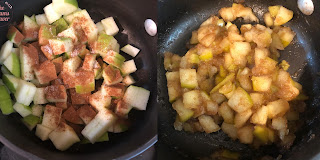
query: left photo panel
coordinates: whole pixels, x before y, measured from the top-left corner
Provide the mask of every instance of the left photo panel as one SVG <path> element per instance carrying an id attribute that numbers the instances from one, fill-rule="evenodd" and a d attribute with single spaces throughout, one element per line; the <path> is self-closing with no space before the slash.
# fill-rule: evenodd
<path id="1" fill-rule="evenodd" d="M 95 0 L 29 0 L 27 4 L 24 0 L 0 0 L 0 111 L 0 159 L 112 159 L 155 159 L 155 149 L 153 145 L 157 142 L 157 56 L 157 0 Z"/>

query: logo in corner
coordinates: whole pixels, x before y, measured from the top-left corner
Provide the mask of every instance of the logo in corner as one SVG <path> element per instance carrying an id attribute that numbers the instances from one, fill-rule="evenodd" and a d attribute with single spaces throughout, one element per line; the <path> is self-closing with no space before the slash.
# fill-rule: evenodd
<path id="1" fill-rule="evenodd" d="M 9 24 L 13 17 L 13 13 L 12 8 L 13 8 L 11 4 L 9 2 L 5 1 L 0 1 L 0 27 L 3 26 L 5 26 Z"/>

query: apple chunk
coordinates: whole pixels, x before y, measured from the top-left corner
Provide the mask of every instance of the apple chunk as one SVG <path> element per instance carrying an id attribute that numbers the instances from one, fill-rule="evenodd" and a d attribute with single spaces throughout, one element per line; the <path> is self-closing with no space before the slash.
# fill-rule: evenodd
<path id="1" fill-rule="evenodd" d="M 83 121 L 82 120 L 77 113 L 73 106 L 70 107 L 65 111 L 64 112 L 62 115 L 62 116 L 66 121 L 76 124 L 83 124 Z"/>
<path id="2" fill-rule="evenodd" d="M 49 60 L 47 60 L 39 65 L 35 65 L 34 68 L 35 75 L 39 81 L 40 84 L 44 84 L 49 83 L 49 82 L 58 78 L 56 72 L 55 65 Z"/>
<path id="3" fill-rule="evenodd" d="M 7 115 L 8 115 L 14 112 L 14 111 L 11 98 L 9 92 L 8 92 L 6 87 L 4 85 L 0 85 L 0 108 L 2 112 L 2 114 Z"/>
<path id="4" fill-rule="evenodd" d="M 14 95 L 16 99 L 16 101 L 27 106 L 29 106 L 33 100 L 35 94 L 37 89 L 35 85 L 29 82 L 22 80 L 21 79 Z"/>
<path id="5" fill-rule="evenodd" d="M 89 96 L 92 94 L 88 93 L 82 94 L 77 93 L 75 89 L 71 89 L 69 90 L 70 92 L 71 102 L 73 105 L 77 105 L 88 104 L 89 102 Z"/>
<path id="6" fill-rule="evenodd" d="M 49 42 L 49 43 L 52 49 L 54 55 L 59 55 L 65 52 L 70 52 L 71 50 L 72 52 L 73 46 L 74 48 L 73 43 L 71 38 L 58 38 L 54 39 L 50 39 Z"/>
<path id="7" fill-rule="evenodd" d="M 112 126 L 117 119 L 117 118 L 110 110 L 106 109 L 104 110 L 99 112 L 92 121 L 88 124 L 86 126 L 82 131 L 83 136 L 87 138 L 92 144 L 96 142 L 108 129 L 108 128 Z"/>
<path id="8" fill-rule="evenodd" d="M 89 102 L 91 106 L 95 108 L 96 111 L 98 111 L 106 109 L 106 107 L 110 106 L 111 102 L 111 97 L 104 92 L 100 90 L 96 92 L 89 97 Z"/>
<path id="9" fill-rule="evenodd" d="M 120 70 L 110 65 L 106 67 L 105 67 L 102 72 L 103 72 L 102 75 L 104 79 L 104 83 L 107 85 L 113 85 L 118 83 L 122 81 L 123 79 L 123 77 L 121 75 Z"/>
<path id="10" fill-rule="evenodd" d="M 96 116 L 96 112 L 88 105 L 84 105 L 78 109 L 77 112 L 77 113 L 81 119 L 82 119 L 85 124 L 89 124 L 94 117 Z"/>
<path id="11" fill-rule="evenodd" d="M 95 53 L 99 53 L 102 57 L 105 57 L 107 52 L 110 50 L 112 50 L 116 51 L 117 49 L 118 43 L 116 39 L 112 36 L 105 34 L 100 34 L 98 37 L 97 41 L 94 43 L 93 47 L 92 47 L 95 52 Z"/>
<path id="12" fill-rule="evenodd" d="M 66 88 L 62 85 L 50 85 L 52 86 L 47 86 L 45 89 L 45 93 L 46 99 L 50 102 L 65 102 L 67 101 L 67 97 Z"/>
<path id="13" fill-rule="evenodd" d="M 20 31 L 15 27 L 14 26 L 10 26 L 7 34 L 7 38 L 11 41 L 17 46 L 19 46 L 21 42 L 24 38 L 24 37 Z"/>
<path id="14" fill-rule="evenodd" d="M 81 70 L 76 72 L 76 81 L 75 86 L 76 92 L 81 94 L 85 93 L 89 93 L 95 89 L 95 76 L 93 70 L 92 72 L 84 71 Z"/>
<path id="15" fill-rule="evenodd" d="M 48 140 L 49 138 L 49 134 L 54 130 L 52 129 L 40 124 L 37 124 L 35 135 L 36 133 L 36 137 L 37 136 L 43 141 Z"/>
<path id="16" fill-rule="evenodd" d="M 49 39 L 55 38 L 53 37 L 56 36 L 56 28 L 53 26 L 45 24 L 43 24 L 40 26 L 39 35 L 39 43 L 42 47 L 42 45 L 47 45 L 49 43 Z"/>
<path id="17" fill-rule="evenodd" d="M 21 72 L 20 63 L 19 56 L 15 53 L 11 53 L 8 57 L 4 62 L 3 65 L 6 66 L 7 69 L 16 77 L 20 78 L 21 76 Z"/>
<path id="18" fill-rule="evenodd" d="M 107 51 L 107 52 L 103 59 L 105 62 L 118 68 L 121 68 L 125 60 L 125 58 L 123 56 L 116 52 L 112 50 L 111 50 Z M 130 64 L 130 61 L 129 62 Z M 131 68 L 131 65 L 130 66 Z"/>
<path id="19" fill-rule="evenodd" d="M 75 143 L 78 142 L 80 142 L 80 140 L 76 133 L 75 132 L 72 127 L 63 122 L 61 122 L 58 127 L 49 134 L 49 138 L 53 143 L 55 147 L 59 150 L 63 151 L 67 149 Z"/>
<path id="20" fill-rule="evenodd" d="M 39 57 L 37 49 L 32 45 L 30 44 L 26 44 L 28 45 L 21 45 L 20 48 L 20 55 L 21 73 L 21 78 L 24 80 L 33 80 L 34 78 L 33 66 L 37 64 L 39 64 Z"/>
<path id="21" fill-rule="evenodd" d="M 35 95 L 33 100 L 34 104 L 44 104 L 48 103 L 48 102 L 45 97 L 45 88 L 37 88 Z"/>
<path id="22" fill-rule="evenodd" d="M 125 93 L 123 98 L 124 102 L 125 102 L 130 105 L 136 109 L 141 110 L 146 110 L 146 109 L 150 94 L 150 91 L 147 90 L 143 88 L 131 85 L 131 86 L 128 87 Z"/>
<path id="23" fill-rule="evenodd" d="M 53 129 L 57 128 L 60 122 L 62 111 L 62 109 L 51 105 L 46 105 L 45 110 L 44 108 L 44 113 L 42 123 L 42 125 L 47 127 L 51 129 Z"/>

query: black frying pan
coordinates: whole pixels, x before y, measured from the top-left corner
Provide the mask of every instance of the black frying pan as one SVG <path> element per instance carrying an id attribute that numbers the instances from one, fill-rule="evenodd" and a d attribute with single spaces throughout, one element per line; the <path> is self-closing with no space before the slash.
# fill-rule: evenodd
<path id="1" fill-rule="evenodd" d="M 50 141 L 43 142 L 25 127 L 20 121 L 21 117 L 17 114 L 13 114 L 9 116 L 0 115 L 0 141 L 14 151 L 29 159 L 103 159 L 125 159 L 133 157 L 147 149 L 157 141 L 157 127 L 156 90 L 156 42 L 157 38 L 149 36 L 144 29 L 144 19 L 151 18 L 156 21 L 156 0 L 120 0 L 78 0 L 79 7 L 87 10 L 96 23 L 104 18 L 111 16 L 115 17 L 116 21 L 121 31 L 115 36 L 122 47 L 128 43 L 133 44 L 142 50 L 135 59 L 138 70 L 133 76 L 138 82 L 134 85 L 142 86 L 152 92 L 149 101 L 148 106 L 146 111 L 134 111 L 130 112 L 129 117 L 133 124 L 129 131 L 119 134 L 110 134 L 110 142 L 83 145 L 75 145 L 65 152 L 61 152 L 55 149 Z M 11 0 L 7 1 L 13 6 L 13 19 L 10 23 L 19 22 L 23 20 L 23 14 L 29 15 L 43 13 L 43 7 L 50 3 L 51 0 Z M 8 26 L 0 27 L 0 45 L 6 41 L 6 35 Z M 127 60 L 131 56 L 126 56 Z"/>
<path id="2" fill-rule="evenodd" d="M 158 54 L 158 101 L 160 104 L 158 125 L 159 123 L 159 134 L 158 155 L 159 159 L 169 158 L 168 157 L 183 158 L 183 159 L 207 156 L 217 150 L 222 148 L 240 152 L 243 159 L 255 159 L 264 155 L 269 155 L 275 158 L 281 153 L 283 159 L 309 159 L 316 156 L 320 151 L 320 131 L 319 126 L 320 122 L 319 113 L 320 80 L 318 72 L 320 71 L 320 35 L 319 29 L 320 27 L 320 1 L 313 0 L 315 7 L 315 12 L 310 16 L 305 16 L 298 10 L 296 0 L 245 0 L 245 5 L 251 7 L 262 23 L 263 22 L 262 15 L 267 12 L 267 7 L 271 5 L 282 5 L 288 8 L 294 12 L 294 18 L 286 25 L 291 27 L 297 34 L 293 42 L 285 51 L 281 52 L 281 59 L 287 60 L 291 66 L 289 72 L 292 74 L 296 73 L 293 78 L 301 83 L 310 98 L 307 102 L 307 108 L 305 113 L 301 116 L 305 121 L 303 127 L 296 133 L 297 137 L 293 145 L 290 150 L 281 150 L 275 146 L 269 146 L 263 147 L 258 150 L 254 150 L 247 145 L 242 144 L 237 141 L 233 141 L 225 134 L 221 131 L 212 134 L 198 133 L 193 134 L 179 131 L 175 131 L 173 125 L 176 113 L 172 108 L 168 100 L 165 72 L 163 65 L 163 52 L 169 51 L 183 56 L 187 51 L 186 44 L 191 36 L 191 32 L 199 27 L 202 22 L 212 15 L 218 15 L 218 10 L 223 7 L 231 7 L 233 0 L 160 0 L 158 5 L 159 9 L 159 23 Z M 235 24 L 241 24 L 241 20 L 237 20 Z"/>

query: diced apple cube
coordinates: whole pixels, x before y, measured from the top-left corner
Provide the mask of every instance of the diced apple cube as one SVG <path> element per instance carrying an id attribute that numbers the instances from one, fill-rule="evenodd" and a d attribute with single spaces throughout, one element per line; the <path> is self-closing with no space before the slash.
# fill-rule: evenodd
<path id="1" fill-rule="evenodd" d="M 55 68 L 56 74 L 58 74 L 62 71 L 63 65 L 63 61 L 62 57 L 58 57 L 60 58 L 53 59 L 52 62 L 54 64 Z"/>
<path id="2" fill-rule="evenodd" d="M 41 45 L 41 46 L 49 44 L 49 39 L 55 38 L 53 37 L 56 36 L 56 27 L 50 25 L 44 24 L 40 26 L 39 35 L 39 45 Z"/>
<path id="3" fill-rule="evenodd" d="M 56 39 L 51 39 L 50 38 L 49 43 L 52 49 L 54 55 L 59 55 L 65 52 L 69 52 L 72 51 L 73 47 L 74 47 L 73 44 L 72 39 L 68 38 L 58 38 Z"/>
<path id="4" fill-rule="evenodd" d="M 41 46 L 41 50 L 42 52 L 48 60 L 50 60 L 54 59 L 55 56 L 54 56 L 51 46 L 48 44 L 44 46 Z"/>
<path id="5" fill-rule="evenodd" d="M 83 124 L 83 122 L 79 116 L 74 108 L 75 107 L 70 106 L 72 107 L 70 107 L 65 111 L 64 112 L 62 115 L 62 116 L 65 120 L 75 124 Z"/>
<path id="6" fill-rule="evenodd" d="M 238 129 L 237 134 L 239 139 L 241 143 L 247 144 L 251 144 L 253 141 L 253 130 L 254 130 L 253 126 L 249 125 L 245 126 L 241 128 Z"/>
<path id="7" fill-rule="evenodd" d="M 271 86 L 272 80 L 272 78 L 268 76 L 252 76 L 252 80 L 253 88 L 254 91 L 263 92 L 269 91 Z"/>
<path id="8" fill-rule="evenodd" d="M 43 120 L 42 121 L 42 125 L 47 127 L 53 130 L 53 129 L 57 128 L 60 122 L 62 111 L 62 109 L 51 105 L 46 105 L 45 109 L 44 110 Z"/>
<path id="9" fill-rule="evenodd" d="M 7 34 L 7 38 L 17 46 L 19 46 L 22 40 L 24 40 L 25 37 L 24 36 L 16 27 L 12 26 L 10 26 Z"/>
<path id="10" fill-rule="evenodd" d="M 89 101 L 90 105 L 94 107 L 96 110 L 97 111 L 105 110 L 107 106 L 108 107 L 111 103 L 111 97 L 104 92 L 100 91 L 98 91 L 96 92 L 89 97 Z"/>
<path id="11" fill-rule="evenodd" d="M 112 50 L 116 51 L 118 46 L 118 43 L 116 39 L 112 36 L 105 34 L 100 34 L 98 37 L 98 38 L 93 47 L 92 47 L 95 53 L 99 53 L 102 57 L 105 57 L 107 52 L 110 50 Z"/>
<path id="12" fill-rule="evenodd" d="M 115 114 L 119 116 L 120 117 L 128 118 L 127 117 L 128 115 L 132 108 L 133 107 L 129 105 L 122 100 L 120 100 L 119 102 L 118 100 L 115 110 Z"/>
<path id="13" fill-rule="evenodd" d="M 105 92 L 108 95 L 114 98 L 119 99 L 117 98 L 122 98 L 124 94 L 125 88 L 126 87 L 122 84 L 117 84 L 115 85 L 109 86 L 105 85 L 101 86 L 101 91 L 102 89 L 104 93 Z"/>
<path id="14" fill-rule="evenodd" d="M 202 101 L 201 98 L 199 90 L 194 90 L 186 92 L 183 95 L 183 99 L 184 107 L 191 109 L 198 109 L 196 108 L 200 107 Z"/>
<path id="15" fill-rule="evenodd" d="M 229 124 L 225 122 L 223 122 L 221 126 L 222 131 L 225 133 L 234 140 L 237 139 L 237 129 L 233 124 Z"/>
<path id="16" fill-rule="evenodd" d="M 240 87 L 238 87 L 234 92 L 230 99 L 228 101 L 228 105 L 234 110 L 239 113 L 240 113 L 249 109 L 253 106 L 252 100 L 250 96 L 245 90 Z"/>
<path id="17" fill-rule="evenodd" d="M 66 88 L 62 85 L 50 85 L 52 86 L 47 86 L 45 89 L 45 93 L 46 99 L 50 102 L 65 102 L 67 101 L 67 97 Z"/>
<path id="18" fill-rule="evenodd" d="M 200 124 L 206 133 L 210 133 L 215 132 L 219 130 L 220 130 L 219 124 L 218 126 L 214 121 L 214 119 L 210 116 L 206 115 L 202 115 L 198 117 L 199 121 Z"/>
<path id="19" fill-rule="evenodd" d="M 32 111 L 30 107 L 17 102 L 13 105 L 14 110 L 19 113 L 22 117 L 25 117 L 33 113 L 32 112 Z"/>
<path id="20" fill-rule="evenodd" d="M 93 71 L 89 72 L 90 71 L 84 71 L 80 70 L 76 72 L 75 77 L 76 75 L 75 86 L 76 92 L 81 94 L 86 93 L 90 93 L 95 90 L 95 76 Z"/>
<path id="21" fill-rule="evenodd" d="M 105 61 L 105 62 L 118 68 L 122 68 L 123 62 L 124 64 L 125 58 L 123 56 L 116 52 L 112 50 L 108 50 L 110 51 L 107 51 L 106 55 L 104 56 L 103 61 Z"/>
<path id="22" fill-rule="evenodd" d="M 4 62 L 3 65 L 7 67 L 6 68 L 16 77 L 19 77 L 20 79 L 21 75 L 20 64 L 19 56 L 15 53 L 11 53 Z"/>
<path id="23" fill-rule="evenodd" d="M 44 10 L 46 16 L 49 23 L 50 24 L 54 22 L 59 19 L 62 15 L 63 14 L 58 13 L 54 10 L 53 5 L 51 2 L 50 4 L 45 7 L 44 7 L 43 11 Z"/>
<path id="24" fill-rule="evenodd" d="M 102 25 L 103 24 L 106 34 L 113 36 L 117 34 L 119 31 L 119 29 L 116 23 L 115 22 L 113 17 L 110 17 L 106 18 L 102 20 L 101 21 Z"/>
<path id="25" fill-rule="evenodd" d="M 198 86 L 197 78 L 197 74 L 195 69 L 180 69 L 179 71 L 180 75 L 180 79 L 181 87 L 192 89 Z"/>
<path id="26" fill-rule="evenodd" d="M 21 79 L 14 95 L 16 99 L 16 101 L 24 105 L 29 106 L 31 102 L 32 102 L 37 89 L 35 85 L 29 82 L 22 80 Z"/>
<path id="27" fill-rule="evenodd" d="M 268 118 L 272 119 L 272 118 L 285 115 L 285 114 L 290 108 L 289 103 L 286 101 L 282 99 L 281 99 L 274 101 L 270 102 L 267 104 L 268 110 Z"/>
<path id="28" fill-rule="evenodd" d="M 251 49 L 250 43 L 248 42 L 234 42 L 230 47 L 230 51 L 231 55 L 234 60 L 235 65 L 245 66 L 247 61 L 246 56 L 250 53 Z"/>
<path id="29" fill-rule="evenodd" d="M 81 10 L 73 13 L 73 21 L 71 25 L 69 26 L 75 26 L 73 27 L 81 26 L 82 29 L 86 38 L 87 38 L 90 43 L 96 40 L 97 38 L 98 30 L 95 24 L 86 10 Z"/>
<path id="30" fill-rule="evenodd" d="M 24 80 L 30 80 L 34 79 L 34 77 L 33 66 L 39 64 L 39 58 L 37 49 L 32 45 L 28 44 L 29 45 L 21 45 L 20 48 L 20 58 L 21 74 L 21 78 Z"/>
<path id="31" fill-rule="evenodd" d="M 48 140 L 49 138 L 49 134 L 54 130 L 52 129 L 47 127 L 41 124 L 37 124 L 35 135 L 39 137 L 42 141 Z"/>
<path id="32" fill-rule="evenodd" d="M 34 68 L 35 75 L 37 79 L 38 79 L 40 84 L 44 84 L 49 83 L 49 82 L 58 78 L 56 72 L 55 65 L 49 60 L 47 60 L 39 65 L 35 65 Z"/>
<path id="33" fill-rule="evenodd" d="M 106 109 L 107 110 L 100 111 L 90 123 L 86 125 L 86 126 L 82 131 L 83 136 L 87 138 L 91 143 L 95 143 L 99 137 L 100 138 L 108 129 L 108 128 L 112 126 L 116 120 L 117 118 L 112 112 Z"/>
<path id="34" fill-rule="evenodd" d="M 58 37 L 71 38 L 73 43 L 75 43 L 79 40 L 78 39 L 75 29 L 72 27 L 70 27 L 61 32 L 57 35 Z"/>
<path id="35" fill-rule="evenodd" d="M 87 56 L 86 54 L 83 62 L 82 69 L 86 70 L 87 71 L 92 71 L 94 68 L 94 66 L 96 62 L 96 56 L 98 55 L 94 54 L 87 54 Z"/>
<path id="36" fill-rule="evenodd" d="M 268 107 L 266 106 L 262 106 L 252 115 L 251 119 L 251 123 L 256 124 L 265 125 L 267 121 L 268 117 Z"/>
<path id="37" fill-rule="evenodd" d="M 46 100 L 45 93 L 45 88 L 37 88 L 37 89 L 34 96 L 33 100 L 34 104 L 45 104 L 49 102 Z"/>
<path id="38" fill-rule="evenodd" d="M 134 78 L 130 75 L 127 75 L 123 78 L 122 83 L 123 83 L 127 86 L 134 84 L 135 82 Z"/>
<path id="39" fill-rule="evenodd" d="M 41 105 L 33 105 L 31 109 L 32 111 L 32 115 L 39 117 L 41 117 L 43 114 L 44 107 Z"/>
<path id="40" fill-rule="evenodd" d="M 88 105 L 84 105 L 78 109 L 77 112 L 77 113 L 82 120 L 85 124 L 89 124 L 94 117 L 96 116 L 96 112 Z"/>
<path id="41" fill-rule="evenodd" d="M 105 30 L 103 24 L 100 22 L 99 22 L 95 24 L 98 30 L 98 33 L 105 33 Z"/>
<path id="42" fill-rule="evenodd" d="M 52 25 L 56 27 L 57 34 L 67 29 L 68 27 L 68 23 L 62 18 L 59 19 L 52 24 Z"/>
<path id="43" fill-rule="evenodd" d="M 275 26 L 283 25 L 284 24 L 291 20 L 293 17 L 293 11 L 290 10 L 282 6 L 281 6 L 278 11 L 275 18 L 274 23 Z"/>
<path id="44" fill-rule="evenodd" d="M 91 94 L 89 93 L 82 94 L 78 93 L 77 93 L 75 89 L 70 89 L 70 93 L 71 99 L 72 104 L 75 105 L 88 104 L 89 102 L 89 98 Z"/>
<path id="45" fill-rule="evenodd" d="M 223 102 L 225 103 L 222 103 L 218 110 L 219 115 L 223 117 L 225 123 L 233 124 L 234 122 L 234 112 L 227 103 L 228 102 Z"/>
<path id="46" fill-rule="evenodd" d="M 36 116 L 32 115 L 29 115 L 25 117 L 22 119 L 22 121 L 27 127 L 30 131 L 33 130 L 34 126 L 35 128 L 36 126 L 40 121 L 40 118 Z"/>
<path id="47" fill-rule="evenodd" d="M 22 32 L 25 37 L 24 41 L 33 41 L 37 39 L 38 38 L 39 26 L 36 22 L 36 21 L 25 15 L 24 16 L 24 23 Z"/>
<path id="48" fill-rule="evenodd" d="M 80 142 L 80 140 L 76 133 L 75 132 L 72 127 L 63 122 L 61 122 L 58 127 L 49 134 L 49 138 L 53 143 L 56 148 L 61 151 L 62 151 L 66 150 L 75 143 L 78 142 Z"/>
<path id="49" fill-rule="evenodd" d="M 11 53 L 13 47 L 13 43 L 9 40 L 5 42 L 2 46 L 0 52 L 0 64 L 4 64 L 3 63 Z"/>
<path id="50" fill-rule="evenodd" d="M 150 94 L 150 91 L 147 90 L 143 88 L 131 85 L 131 86 L 128 87 L 124 95 L 123 99 L 126 103 L 130 105 L 134 108 L 140 110 L 146 110 L 146 109 Z"/>
<path id="51" fill-rule="evenodd" d="M 131 60 L 124 62 L 121 68 L 121 71 L 123 75 L 127 75 L 132 73 L 136 71 L 137 70 L 134 60 Z"/>
<path id="52" fill-rule="evenodd" d="M 45 14 L 39 14 L 35 16 L 37 24 L 40 25 L 45 24 L 49 24 L 48 20 Z"/>
<path id="53" fill-rule="evenodd" d="M 7 115 L 8 115 L 14 112 L 14 108 L 13 107 L 11 98 L 9 92 L 5 86 L 4 85 L 0 85 L 0 108 L 2 112 L 2 114 Z"/>
<path id="54" fill-rule="evenodd" d="M 20 79 L 8 74 L 3 74 L 2 77 L 3 82 L 10 91 L 10 92 L 15 93 L 20 81 Z"/>
<path id="55" fill-rule="evenodd" d="M 104 83 L 107 85 L 113 85 L 118 83 L 122 81 L 123 79 L 123 77 L 121 75 L 120 70 L 110 65 L 106 67 L 105 67 L 102 72 L 103 72 L 102 75 L 104 79 Z"/>
<path id="56" fill-rule="evenodd" d="M 82 61 L 81 58 L 80 59 L 77 55 L 76 57 L 74 57 L 64 61 L 63 64 L 63 66 L 62 71 L 66 73 L 72 73 L 76 71 L 76 69 L 78 69 Z"/>
<path id="57" fill-rule="evenodd" d="M 238 112 L 235 116 L 234 125 L 236 128 L 240 128 L 248 121 L 252 114 L 252 110 L 250 108 L 249 110 L 239 113 Z"/>
<path id="58" fill-rule="evenodd" d="M 139 49 L 129 44 L 127 44 L 127 45 L 121 48 L 121 52 L 122 51 L 132 56 L 132 57 L 136 57 L 136 55 L 141 51 Z"/>
<path id="59" fill-rule="evenodd" d="M 64 110 L 68 108 L 68 106 L 67 102 L 57 102 L 56 101 L 55 106 Z"/>

